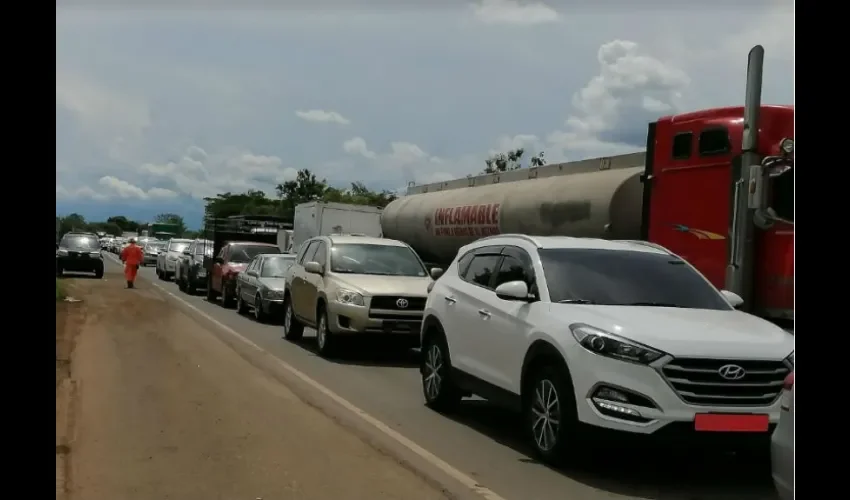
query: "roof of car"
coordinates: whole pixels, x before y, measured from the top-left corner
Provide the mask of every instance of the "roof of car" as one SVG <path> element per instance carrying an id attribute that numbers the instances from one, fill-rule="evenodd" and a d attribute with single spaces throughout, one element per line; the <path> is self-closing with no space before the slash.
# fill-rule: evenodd
<path id="1" fill-rule="evenodd" d="M 224 244 L 229 245 L 245 245 L 258 246 L 277 247 L 277 245 L 272 243 L 259 242 L 249 241 L 229 241 Z"/>
<path id="2" fill-rule="evenodd" d="M 530 243 L 540 249 L 579 249 L 598 250 L 631 251 L 660 254 L 670 254 L 668 250 L 656 244 L 648 242 L 635 240 L 609 240 L 594 238 L 582 238 L 563 236 L 533 236 L 504 234 L 480 239 L 469 246 L 475 248 L 487 245 L 505 245 L 515 243 L 518 238 Z"/>
<path id="3" fill-rule="evenodd" d="M 406 244 L 400 241 L 391 239 L 365 236 L 343 235 L 330 235 L 328 237 L 332 244 L 364 244 L 388 246 L 407 246 Z"/>
<path id="4" fill-rule="evenodd" d="M 293 254 L 273 253 L 267 253 L 265 254 L 258 254 L 257 257 L 271 257 L 289 259 L 295 259 L 297 255 Z"/>

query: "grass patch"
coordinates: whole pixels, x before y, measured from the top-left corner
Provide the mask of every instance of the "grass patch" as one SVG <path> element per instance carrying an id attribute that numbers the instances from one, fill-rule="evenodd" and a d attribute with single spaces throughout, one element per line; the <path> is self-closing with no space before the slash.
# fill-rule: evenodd
<path id="1" fill-rule="evenodd" d="M 56 282 L 56 301 L 60 301 L 63 300 L 66 296 L 65 290 L 64 288 L 64 284 L 60 282 L 60 281 L 57 277 Z"/>

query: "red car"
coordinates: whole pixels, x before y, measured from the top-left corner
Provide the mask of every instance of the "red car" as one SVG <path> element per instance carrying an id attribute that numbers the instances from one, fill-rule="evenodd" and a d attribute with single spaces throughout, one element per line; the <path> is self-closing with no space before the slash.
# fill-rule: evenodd
<path id="1" fill-rule="evenodd" d="M 207 300 L 212 301 L 220 295 L 222 307 L 233 307 L 235 300 L 235 287 L 237 274 L 242 272 L 257 254 L 265 254 L 282 253 L 278 247 L 273 244 L 254 242 L 228 242 L 222 248 L 214 260 L 213 266 L 208 278 L 207 293 Z"/>

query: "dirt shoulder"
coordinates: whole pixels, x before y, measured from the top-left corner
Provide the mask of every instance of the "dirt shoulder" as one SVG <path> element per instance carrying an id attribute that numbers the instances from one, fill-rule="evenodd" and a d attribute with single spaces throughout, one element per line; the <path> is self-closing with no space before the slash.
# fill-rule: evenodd
<path id="1" fill-rule="evenodd" d="M 57 498 L 96 500 L 133 499 L 283 499 L 410 500 L 446 498 L 443 493 L 315 408 L 304 403 L 284 385 L 246 361 L 197 322 L 143 282 L 137 290 L 125 290 L 118 271 L 108 269 L 105 280 L 74 279 L 69 291 L 83 302 L 57 305 Z"/>

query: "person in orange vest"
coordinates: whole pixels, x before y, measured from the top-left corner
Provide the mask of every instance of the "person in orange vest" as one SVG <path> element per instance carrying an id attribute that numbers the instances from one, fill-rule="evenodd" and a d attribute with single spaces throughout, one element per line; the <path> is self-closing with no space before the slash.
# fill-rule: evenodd
<path id="1" fill-rule="evenodd" d="M 143 260 L 144 256 L 140 247 L 135 244 L 135 239 L 131 238 L 128 245 L 121 251 L 120 258 L 123 263 L 124 261 L 125 268 L 124 272 L 127 283 L 127 288 L 134 288 L 134 283 L 139 267 Z"/>

